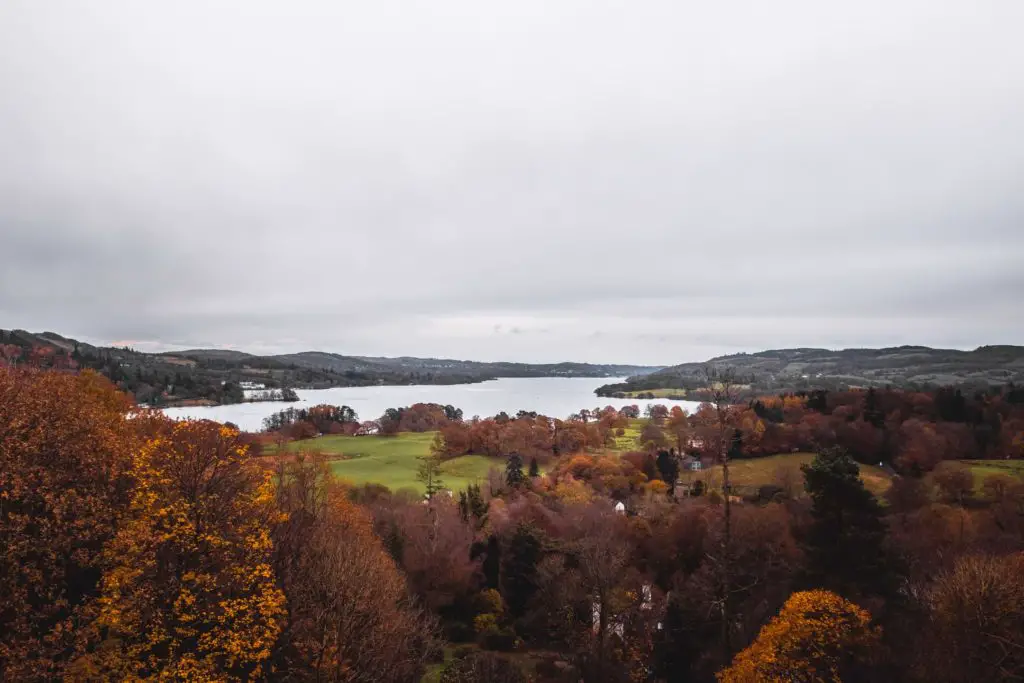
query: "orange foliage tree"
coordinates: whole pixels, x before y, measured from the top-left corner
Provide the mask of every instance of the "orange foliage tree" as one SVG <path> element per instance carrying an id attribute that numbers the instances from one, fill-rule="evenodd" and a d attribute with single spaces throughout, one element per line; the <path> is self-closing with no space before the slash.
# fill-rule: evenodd
<path id="1" fill-rule="evenodd" d="M 966 683 L 972 681 L 1016 681 L 1024 677 L 1024 585 L 1020 582 L 1024 572 L 1024 553 L 1000 557 L 982 555 L 961 557 L 952 568 L 942 574 L 928 592 L 929 622 L 921 650 L 922 670 L 925 680 L 954 683 Z"/>
<path id="2" fill-rule="evenodd" d="M 60 675 L 74 628 L 96 593 L 102 547 L 111 537 L 129 502 L 131 452 L 135 443 L 130 419 L 125 419 L 131 403 L 105 379 L 90 372 L 77 375 L 0 366 L 0 680 L 27 680 Z"/>
<path id="3" fill-rule="evenodd" d="M 763 628 L 755 642 L 737 655 L 731 666 L 716 675 L 721 683 L 765 683 L 842 681 L 845 672 L 867 659 L 880 640 L 880 629 L 872 626 L 870 616 L 865 610 L 833 593 L 821 590 L 793 593 L 778 615 Z"/>
<path id="4" fill-rule="evenodd" d="M 370 512 L 350 501 L 345 489 L 333 481 L 326 465 L 313 459 L 301 458 L 294 463 L 281 464 L 278 475 L 278 501 L 287 516 L 275 529 L 275 566 L 287 596 L 289 623 L 281 637 L 275 660 L 277 675 L 304 680 L 355 681 L 418 681 L 423 673 L 423 663 L 433 637 L 431 621 L 412 605 L 404 578 L 374 532 Z"/>
<path id="5" fill-rule="evenodd" d="M 73 677 L 127 680 L 174 680 L 208 681 L 247 678 L 261 674 L 285 619 L 284 596 L 277 586 L 271 564 L 271 526 L 277 519 L 271 475 L 248 457 L 236 430 L 210 422 L 176 422 L 153 415 L 138 419 L 151 437 L 135 454 L 131 473 L 136 481 L 129 516 L 107 548 L 98 613 L 91 638 L 75 666 Z"/>

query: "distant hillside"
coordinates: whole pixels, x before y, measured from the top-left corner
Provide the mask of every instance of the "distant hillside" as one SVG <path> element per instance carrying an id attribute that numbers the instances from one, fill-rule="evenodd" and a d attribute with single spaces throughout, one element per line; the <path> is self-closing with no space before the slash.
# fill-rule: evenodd
<path id="1" fill-rule="evenodd" d="M 578 363 L 536 364 L 501 362 L 483 362 L 446 359 L 406 357 L 359 357 L 312 351 L 293 354 L 288 354 L 266 357 L 276 361 L 306 368 L 330 369 L 341 372 L 348 371 L 393 371 L 438 373 L 473 378 L 477 381 L 499 377 L 618 377 L 648 374 L 660 368 L 646 366 Z"/>
<path id="2" fill-rule="evenodd" d="M 903 346 L 893 348 L 832 350 L 816 348 L 785 349 L 717 357 L 703 363 L 688 363 L 674 366 L 640 376 L 632 376 L 624 383 L 605 385 L 596 390 L 599 397 L 634 396 L 646 392 L 663 397 L 673 396 L 699 399 L 706 384 L 703 376 L 704 366 L 733 367 L 752 392 L 773 393 L 817 389 L 838 389 L 858 387 L 878 387 L 919 388 L 953 385 L 981 388 L 1013 382 L 1024 383 L 1024 346 L 986 346 L 970 351 L 940 349 L 918 346 Z"/>
<path id="3" fill-rule="evenodd" d="M 263 384 L 268 388 L 323 388 L 349 386 L 473 383 L 501 377 L 616 377 L 641 375 L 659 368 L 629 365 L 486 363 L 445 359 L 356 357 L 316 351 L 268 356 L 259 356 L 234 350 L 198 349 L 166 353 L 144 353 L 128 348 L 98 347 L 50 332 L 37 333 L 0 329 L 0 345 L 13 345 L 25 351 L 41 348 L 67 355 L 74 365 L 98 371 L 135 396 L 140 403 L 164 406 L 192 403 L 236 403 L 244 400 L 243 382 Z"/>
<path id="4" fill-rule="evenodd" d="M 233 350 L 205 349 L 195 349 L 171 353 L 162 355 L 171 355 L 180 356 L 197 360 L 215 360 L 238 361 L 253 357 L 252 354 Z"/>

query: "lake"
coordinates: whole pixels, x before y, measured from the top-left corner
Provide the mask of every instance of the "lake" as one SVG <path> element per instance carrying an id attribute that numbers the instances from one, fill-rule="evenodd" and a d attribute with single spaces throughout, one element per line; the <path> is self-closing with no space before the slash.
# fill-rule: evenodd
<path id="1" fill-rule="evenodd" d="M 177 419 L 194 418 L 234 423 L 246 431 L 260 431 L 264 417 L 288 407 L 308 407 L 320 404 L 347 405 L 357 412 L 361 421 L 378 419 L 387 408 L 408 406 L 415 403 L 436 403 L 460 408 L 467 419 L 476 415 L 487 418 L 503 411 L 513 415 L 520 410 L 534 411 L 552 417 L 563 419 L 584 408 L 611 406 L 639 405 L 642 411 L 647 404 L 679 405 L 693 413 L 700 404 L 692 401 L 618 399 L 597 397 L 593 391 L 601 385 L 624 381 L 617 378 L 502 378 L 475 384 L 350 387 L 341 387 L 319 390 L 297 390 L 300 401 L 291 403 L 274 401 L 203 407 L 164 408 L 166 415 Z"/>

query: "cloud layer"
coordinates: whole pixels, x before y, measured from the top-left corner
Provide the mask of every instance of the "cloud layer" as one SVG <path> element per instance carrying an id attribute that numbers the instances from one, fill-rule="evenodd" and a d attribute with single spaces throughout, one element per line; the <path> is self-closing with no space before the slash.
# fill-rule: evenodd
<path id="1" fill-rule="evenodd" d="M 496 3 L 473 0 L 346 2 L 11 2 L 0 3 L 0 327 L 49 329 L 97 341 L 129 341 L 145 348 L 227 346 L 262 352 L 322 349 L 354 354 L 451 356 L 488 360 L 683 362 L 725 352 L 800 345 L 867 346 L 913 343 L 952 346 L 1024 342 L 1024 41 L 1024 4 L 1011 0 L 829 3 L 542 0 Z"/>

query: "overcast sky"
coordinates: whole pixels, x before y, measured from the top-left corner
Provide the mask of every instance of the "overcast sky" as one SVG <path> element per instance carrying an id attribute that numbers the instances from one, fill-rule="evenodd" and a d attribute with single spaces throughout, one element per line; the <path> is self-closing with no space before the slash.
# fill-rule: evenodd
<path id="1" fill-rule="evenodd" d="M 848 347 L 911 344 L 962 347 L 1024 341 L 1024 3 L 1019 0 L 800 2 L 533 0 L 212 1 L 4 0 L 0 4 L 0 325 L 154 349 L 211 346 L 266 352 L 318 349 L 350 354 L 439 356 L 491 360 L 677 363 L 735 351 L 798 346 Z"/>

